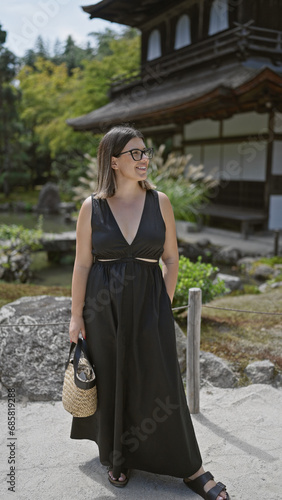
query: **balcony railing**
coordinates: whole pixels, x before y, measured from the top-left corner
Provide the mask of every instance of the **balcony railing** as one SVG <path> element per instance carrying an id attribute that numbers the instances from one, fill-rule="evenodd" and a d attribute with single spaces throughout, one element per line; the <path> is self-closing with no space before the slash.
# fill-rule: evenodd
<path id="1" fill-rule="evenodd" d="M 264 28 L 260 28 L 252 25 L 253 20 L 243 25 L 236 24 L 234 28 L 212 36 L 207 39 L 193 44 L 147 63 L 138 70 L 127 74 L 121 75 L 112 80 L 111 87 L 111 97 L 137 85 L 144 79 L 148 82 L 158 78 L 162 79 L 167 77 L 171 74 L 175 74 L 189 68 L 195 67 L 204 63 L 210 63 L 219 61 L 225 57 L 234 54 L 240 59 L 244 59 L 251 54 L 256 54 L 268 56 L 276 63 L 282 63 L 282 32 Z"/>

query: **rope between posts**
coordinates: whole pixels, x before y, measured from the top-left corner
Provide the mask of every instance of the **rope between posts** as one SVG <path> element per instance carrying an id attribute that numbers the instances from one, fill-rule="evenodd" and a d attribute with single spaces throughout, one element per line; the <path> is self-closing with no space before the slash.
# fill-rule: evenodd
<path id="1" fill-rule="evenodd" d="M 282 313 L 267 312 L 261 311 L 255 311 L 238 309 L 228 308 L 213 306 L 202 304 L 202 308 L 203 307 L 220 310 L 236 312 L 239 312 L 255 314 L 260 314 L 276 316 L 282 316 Z M 20 323 L 16 324 L 4 325 L 0 325 L 0 327 L 5 328 L 23 326 L 31 326 L 35 327 L 48 326 L 69 325 L 69 322 L 57 322 L 55 323 L 42 323 L 22 324 Z M 172 311 L 189 308 L 190 306 L 188 303 L 187 305 L 178 307 L 172 308 Z"/>
<path id="2" fill-rule="evenodd" d="M 26 323 L 21 324 L 21 323 L 6 325 L 0 325 L 0 327 L 6 328 L 9 327 L 26 326 L 31 326 L 35 327 L 42 326 L 48 326 L 53 325 L 51 326 L 64 325 L 69 325 L 70 322 L 57 322 L 55 323 L 34 323 L 30 324 Z"/>
<path id="3" fill-rule="evenodd" d="M 267 312 L 259 311 L 254 311 L 238 309 L 227 308 L 212 306 L 202 304 L 202 308 L 203 307 L 214 309 L 229 311 L 238 312 L 251 313 L 258 314 L 273 315 L 278 316 L 282 316 L 282 313 Z M 190 307 L 188 303 L 186 306 L 182 306 L 174 308 L 171 309 L 173 310 L 186 309 Z"/>

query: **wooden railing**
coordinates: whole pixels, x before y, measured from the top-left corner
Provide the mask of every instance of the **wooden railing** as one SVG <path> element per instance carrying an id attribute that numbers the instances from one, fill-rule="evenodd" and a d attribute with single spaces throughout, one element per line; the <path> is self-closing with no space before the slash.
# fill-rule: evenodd
<path id="1" fill-rule="evenodd" d="M 276 61 L 282 62 L 282 32 L 264 28 L 260 28 L 252 25 L 253 20 L 243 25 L 235 23 L 235 27 L 231 29 L 212 36 L 206 39 L 183 48 L 172 53 L 154 60 L 131 73 L 121 75 L 112 80 L 111 89 L 111 97 L 118 93 L 124 91 L 128 88 L 140 84 L 144 78 L 147 82 L 159 78 L 164 78 L 170 75 L 207 62 L 211 62 L 219 60 L 229 55 L 234 54 L 239 58 L 243 59 L 252 53 L 256 53 L 262 55 L 271 56 Z"/>

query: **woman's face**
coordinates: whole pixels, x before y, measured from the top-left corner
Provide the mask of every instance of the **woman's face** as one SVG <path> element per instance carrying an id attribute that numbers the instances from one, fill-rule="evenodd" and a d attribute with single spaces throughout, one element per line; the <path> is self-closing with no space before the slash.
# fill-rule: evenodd
<path id="1" fill-rule="evenodd" d="M 115 171 L 116 176 L 124 177 L 130 179 L 138 181 L 145 180 L 147 176 L 147 172 L 149 161 L 148 157 L 143 154 L 141 159 L 138 159 L 138 154 L 141 155 L 140 151 L 134 151 L 139 150 L 143 151 L 146 147 L 142 139 L 140 138 L 133 138 L 126 144 L 121 153 L 125 153 L 117 157 L 112 157 L 112 167 Z M 137 160 L 133 159 L 132 155 L 137 158 Z M 127 151 L 132 151 L 132 154 L 129 152 Z"/>

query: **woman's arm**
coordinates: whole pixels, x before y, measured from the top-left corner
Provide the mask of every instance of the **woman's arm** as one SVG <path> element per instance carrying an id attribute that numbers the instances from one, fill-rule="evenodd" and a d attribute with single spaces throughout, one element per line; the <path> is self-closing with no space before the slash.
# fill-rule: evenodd
<path id="1" fill-rule="evenodd" d="M 162 260 L 163 264 L 162 269 L 167 292 L 172 302 L 177 281 L 178 272 L 179 258 L 176 234 L 176 230 L 174 216 L 171 204 L 168 198 L 164 193 L 158 192 L 161 212 L 166 226 L 166 237 L 164 247 L 164 251 L 162 255 Z"/>
<path id="2" fill-rule="evenodd" d="M 73 342 L 77 343 L 80 330 L 85 339 L 85 327 L 83 317 L 83 310 L 87 280 L 89 272 L 93 262 L 91 237 L 92 235 L 91 226 L 92 200 L 90 195 L 83 203 L 80 210 L 77 222 L 76 231 L 76 254 L 72 279 L 72 299 L 71 318 L 69 330 L 70 340 Z"/>

